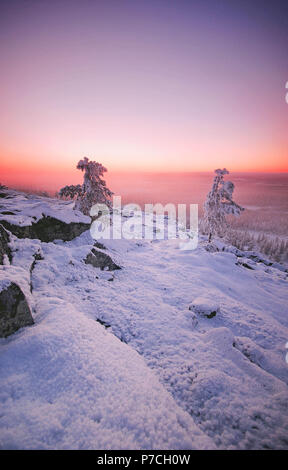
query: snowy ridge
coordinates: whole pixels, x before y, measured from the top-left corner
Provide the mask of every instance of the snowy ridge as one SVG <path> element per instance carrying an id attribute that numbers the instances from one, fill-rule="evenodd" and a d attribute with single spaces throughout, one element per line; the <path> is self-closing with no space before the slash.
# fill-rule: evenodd
<path id="1" fill-rule="evenodd" d="M 44 216 L 48 216 L 53 217 L 63 222 L 68 223 L 75 222 L 90 223 L 91 221 L 90 217 L 84 215 L 79 211 L 72 210 L 75 202 L 60 200 L 42 196 L 30 195 L 18 191 L 8 190 L 1 190 L 2 193 L 6 195 L 6 197 L 0 200 L 0 221 L 5 220 L 11 224 L 22 226 L 28 226 L 38 221 Z M 4 215 L 1 211 L 4 210 Z"/>
<path id="2" fill-rule="evenodd" d="M 222 448 L 229 449 L 288 448 L 288 425 L 287 410 L 288 388 L 288 366 L 285 360 L 285 345 L 288 339 L 288 306 L 287 273 L 256 260 L 250 270 L 240 263 L 236 253 L 225 251 L 208 252 L 203 238 L 195 251 L 181 251 L 176 240 L 98 240 L 106 246 L 105 251 L 124 268 L 111 275 L 82 262 L 95 243 L 88 231 L 69 242 L 47 243 L 14 237 L 11 245 L 13 257 L 11 269 L 29 270 L 35 252 L 41 251 L 41 258 L 34 263 L 31 278 L 35 326 L 20 330 L 12 336 L 0 342 L 1 366 L 0 402 L 1 406 L 0 437 L 1 448 L 62 448 L 145 449 Z M 218 308 L 211 318 L 201 315 L 193 305 L 208 309 L 211 303 Z"/>

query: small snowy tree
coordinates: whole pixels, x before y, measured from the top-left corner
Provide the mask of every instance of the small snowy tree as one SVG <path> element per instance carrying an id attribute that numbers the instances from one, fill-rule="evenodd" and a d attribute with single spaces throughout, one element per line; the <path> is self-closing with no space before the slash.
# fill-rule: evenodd
<path id="1" fill-rule="evenodd" d="M 90 161 L 86 156 L 84 159 L 79 161 L 76 168 L 84 172 L 84 180 L 82 185 L 74 185 L 66 186 L 59 191 L 60 197 L 65 197 L 73 199 L 76 198 L 74 209 L 79 210 L 86 215 L 89 215 L 90 210 L 93 205 L 99 203 L 105 204 L 109 207 L 111 207 L 111 197 L 113 194 L 107 187 L 105 181 L 101 178 L 107 170 L 102 164 L 94 161 Z"/>
<path id="2" fill-rule="evenodd" d="M 213 185 L 211 190 L 208 194 L 204 206 L 204 223 L 208 232 L 208 241 L 210 242 L 213 236 L 217 234 L 222 235 L 226 230 L 228 225 L 226 219 L 226 215 L 232 214 L 238 216 L 244 209 L 233 201 L 234 184 L 230 181 L 224 181 L 224 175 L 230 172 L 224 168 L 223 170 L 219 169 L 215 170 L 216 175 L 214 179 Z"/>
<path id="3" fill-rule="evenodd" d="M 60 189 L 59 193 L 58 193 L 61 198 L 75 199 L 77 197 L 82 193 L 82 187 L 79 183 L 78 185 L 67 185 L 64 187 Z"/>

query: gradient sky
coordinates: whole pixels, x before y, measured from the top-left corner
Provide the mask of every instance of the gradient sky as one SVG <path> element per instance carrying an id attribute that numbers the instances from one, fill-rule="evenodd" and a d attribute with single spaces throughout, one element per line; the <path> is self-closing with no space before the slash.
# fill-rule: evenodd
<path id="1" fill-rule="evenodd" d="M 285 85 L 288 79 L 288 2 L 253 0 L 174 1 L 46 0 L 1 0 L 0 5 L 0 172 L 0 181 L 8 183 L 18 179 L 28 183 L 38 178 L 59 180 L 69 173 L 76 179 L 81 177 L 74 168 L 78 160 L 84 156 L 100 161 L 111 171 L 208 171 L 220 166 L 236 171 L 288 171 L 288 106 L 285 100 Z"/>

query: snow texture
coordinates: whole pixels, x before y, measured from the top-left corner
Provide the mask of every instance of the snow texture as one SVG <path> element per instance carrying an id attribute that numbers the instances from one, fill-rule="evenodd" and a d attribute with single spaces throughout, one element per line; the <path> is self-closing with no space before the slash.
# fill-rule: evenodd
<path id="1" fill-rule="evenodd" d="M 33 304 L 34 325 L 20 330 L 9 338 L 0 340 L 1 367 L 0 376 L 0 442 L 3 449 L 208 449 L 288 449 L 288 422 L 287 411 L 288 389 L 288 366 L 285 360 L 288 326 L 287 308 L 288 304 L 287 272 L 255 259 L 251 270 L 238 263 L 242 255 L 236 250 L 207 252 L 204 237 L 195 251 L 181 251 L 177 240 L 98 240 L 105 245 L 105 252 L 119 263 L 123 269 L 108 273 L 83 262 L 95 242 L 88 231 L 70 242 L 45 243 L 35 240 L 13 238 L 11 245 L 13 257 L 12 264 L 0 270 L 12 280 L 22 276 L 24 284 L 32 283 L 33 290 L 26 293 Z M 213 318 L 197 315 L 197 322 L 188 307 L 199 305 L 210 307 L 221 307 Z M 18 210 L 29 217 L 28 205 L 19 201 Z M 62 202 L 51 200 L 51 213 L 57 204 Z M 32 254 L 40 251 L 42 259 L 36 259 Z"/>
<path id="2" fill-rule="evenodd" d="M 73 210 L 74 202 L 69 201 L 69 202 L 41 196 L 29 195 L 18 191 L 8 190 L 3 191 L 8 197 L 1 199 L 0 210 L 0 221 L 5 220 L 11 224 L 22 226 L 28 226 L 38 221 L 44 216 L 48 216 L 53 217 L 65 223 L 77 222 L 88 223 L 88 225 L 91 221 L 90 217 L 82 214 L 82 212 Z M 2 213 L 5 207 L 4 214 Z"/>
<path id="3" fill-rule="evenodd" d="M 210 299 L 204 296 L 201 296 L 196 298 L 189 307 L 189 309 L 195 312 L 195 313 L 209 318 L 214 316 L 220 311 L 220 307 L 219 304 L 212 299 Z"/>

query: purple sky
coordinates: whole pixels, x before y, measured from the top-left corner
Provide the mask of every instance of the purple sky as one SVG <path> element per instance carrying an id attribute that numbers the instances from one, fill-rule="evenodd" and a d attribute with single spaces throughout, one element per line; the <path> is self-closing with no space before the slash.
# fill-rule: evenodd
<path id="1" fill-rule="evenodd" d="M 53 176 L 53 171 L 66 172 L 84 155 L 100 161 L 111 170 L 211 170 L 221 165 L 236 170 L 287 171 L 288 135 L 288 106 L 285 100 L 285 84 L 288 79 L 288 2 L 238 1 L 138 1 L 72 1 L 27 1 L 1 0 L 0 5 L 0 55 L 1 59 L 0 90 L 0 144 L 1 168 L 4 178 L 12 171 L 28 178 L 32 167 Z"/>

